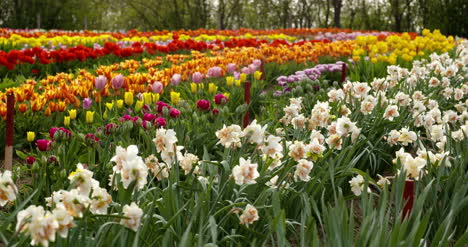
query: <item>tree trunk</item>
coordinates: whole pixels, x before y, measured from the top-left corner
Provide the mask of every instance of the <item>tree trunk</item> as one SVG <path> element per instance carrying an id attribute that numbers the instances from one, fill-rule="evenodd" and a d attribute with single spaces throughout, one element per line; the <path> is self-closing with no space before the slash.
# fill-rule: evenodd
<path id="1" fill-rule="evenodd" d="M 342 0 L 333 0 L 334 10 L 334 26 L 338 28 L 342 27 L 340 22 L 341 16 Z"/>

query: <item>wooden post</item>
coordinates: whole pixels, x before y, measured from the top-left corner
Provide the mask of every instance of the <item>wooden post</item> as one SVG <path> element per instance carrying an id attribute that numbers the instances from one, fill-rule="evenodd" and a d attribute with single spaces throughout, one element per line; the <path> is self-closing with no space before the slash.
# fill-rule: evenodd
<path id="1" fill-rule="evenodd" d="M 404 200 L 406 201 L 403 210 L 403 215 L 402 220 L 409 216 L 412 210 L 414 201 L 414 181 L 412 180 L 406 180 L 405 183 L 404 191 L 403 196 Z"/>
<path id="2" fill-rule="evenodd" d="M 345 83 L 344 82 L 346 78 L 346 63 L 343 63 L 342 66 L 341 81 L 341 83 Z"/>
<path id="3" fill-rule="evenodd" d="M 243 126 L 244 128 L 248 126 L 250 123 L 250 114 L 249 110 L 251 94 L 250 90 L 251 88 L 251 82 L 247 82 L 247 80 L 244 84 L 244 102 L 247 106 L 247 110 L 244 116 L 243 121 Z"/>
<path id="4" fill-rule="evenodd" d="M 13 146 L 14 124 L 14 112 L 15 98 L 13 93 L 11 93 L 7 95 L 7 105 L 6 126 L 6 131 L 5 136 L 6 140 L 5 153 L 5 158 L 4 169 L 8 170 L 12 170 L 13 156 Z"/>

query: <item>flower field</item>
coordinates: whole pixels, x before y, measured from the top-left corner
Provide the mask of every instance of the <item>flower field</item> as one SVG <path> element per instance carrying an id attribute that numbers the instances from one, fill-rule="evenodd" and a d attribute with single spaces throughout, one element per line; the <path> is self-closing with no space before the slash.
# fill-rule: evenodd
<path id="1" fill-rule="evenodd" d="M 468 41 L 425 29 L 420 33 L 403 33 L 330 28 L 298 29 L 183 30 L 175 31 L 83 32 L 0 29 L 0 129 L 5 130 L 5 138 L 0 140 L 4 159 L 0 170 L 0 246 L 245 246 L 467 246 L 468 233 Z M 9 148 L 15 150 L 9 161 Z"/>

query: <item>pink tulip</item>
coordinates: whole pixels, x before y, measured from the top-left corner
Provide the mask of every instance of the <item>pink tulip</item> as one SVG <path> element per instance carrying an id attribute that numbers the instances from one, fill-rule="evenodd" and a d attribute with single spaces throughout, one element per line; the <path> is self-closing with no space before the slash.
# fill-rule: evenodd
<path id="1" fill-rule="evenodd" d="M 236 64 L 232 63 L 230 63 L 226 65 L 226 68 L 227 72 L 233 74 L 236 69 Z"/>
<path id="2" fill-rule="evenodd" d="M 103 90 L 105 87 L 107 82 L 107 78 L 105 76 L 101 75 L 97 77 L 96 76 L 95 83 L 95 88 L 98 90 Z"/>
<path id="3" fill-rule="evenodd" d="M 124 83 L 124 76 L 120 74 L 116 76 L 112 79 L 112 86 L 114 89 L 118 89 L 122 88 L 122 87 Z"/>
<path id="4" fill-rule="evenodd" d="M 216 66 L 214 67 L 212 67 L 208 69 L 207 75 L 210 77 L 218 77 L 222 76 L 222 69 L 220 67 Z"/>
<path id="5" fill-rule="evenodd" d="M 151 87 L 153 92 L 153 93 L 157 93 L 159 94 L 163 89 L 163 84 L 161 82 L 157 81 L 155 81 L 152 85 Z"/>
<path id="6" fill-rule="evenodd" d="M 176 74 L 173 75 L 170 81 L 171 81 L 171 84 L 177 86 L 175 85 L 179 85 L 181 81 L 181 75 L 176 73 Z"/>
<path id="7" fill-rule="evenodd" d="M 247 74 L 251 74 L 251 71 L 249 67 L 244 67 L 241 69 L 241 73 Z"/>
<path id="8" fill-rule="evenodd" d="M 258 59 L 254 59 L 256 60 L 253 60 L 252 64 L 254 64 L 257 68 L 261 66 L 262 62 L 262 61 Z"/>
<path id="9" fill-rule="evenodd" d="M 193 82 L 198 84 L 199 82 L 200 84 L 203 79 L 203 74 L 199 72 L 194 72 L 196 73 L 192 74 L 192 80 Z"/>

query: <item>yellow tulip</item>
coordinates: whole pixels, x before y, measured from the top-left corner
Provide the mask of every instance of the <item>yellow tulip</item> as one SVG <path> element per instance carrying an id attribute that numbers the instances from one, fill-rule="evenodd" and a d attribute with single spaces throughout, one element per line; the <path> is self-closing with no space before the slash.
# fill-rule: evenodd
<path id="1" fill-rule="evenodd" d="M 210 93 L 212 94 L 217 92 L 218 86 L 217 86 L 213 83 L 209 83 L 209 87 L 208 89 L 209 93 Z"/>
<path id="2" fill-rule="evenodd" d="M 86 114 L 86 123 L 92 123 L 94 118 L 94 113 L 96 112 L 91 111 L 87 111 Z"/>
<path id="3" fill-rule="evenodd" d="M 236 86 L 240 86 L 241 84 L 241 80 L 235 80 L 235 84 Z"/>
<path id="4" fill-rule="evenodd" d="M 180 93 L 175 92 L 171 92 L 170 95 L 171 101 L 175 106 L 180 100 Z"/>
<path id="5" fill-rule="evenodd" d="M 114 103 L 115 102 L 109 102 L 111 103 L 106 103 L 106 105 L 107 109 L 112 110 Z"/>
<path id="6" fill-rule="evenodd" d="M 137 112 L 141 110 L 144 104 L 144 102 L 140 100 L 138 100 L 135 105 L 135 111 L 137 111 Z"/>
<path id="7" fill-rule="evenodd" d="M 153 102 L 158 102 L 160 97 L 160 95 L 156 93 L 154 93 L 152 94 Z"/>
<path id="8" fill-rule="evenodd" d="M 118 108 L 122 108 L 123 106 L 123 102 L 124 104 L 123 100 L 117 100 L 117 106 Z"/>
<path id="9" fill-rule="evenodd" d="M 152 104 L 153 100 L 152 95 L 151 93 L 143 93 L 143 96 L 145 104 L 149 104 L 148 105 Z"/>
<path id="10" fill-rule="evenodd" d="M 131 92 L 125 92 L 124 96 L 125 104 L 129 105 L 129 106 L 133 105 L 134 99 L 133 93 Z"/>
<path id="11" fill-rule="evenodd" d="M 68 111 L 71 121 L 72 120 L 76 119 L 77 113 L 76 109 L 73 109 L 71 110 Z"/>
<path id="12" fill-rule="evenodd" d="M 262 72 L 260 71 L 256 71 L 255 70 L 254 75 L 255 80 L 260 80 L 262 76 Z"/>
<path id="13" fill-rule="evenodd" d="M 64 126 L 69 126 L 70 124 L 70 117 L 69 116 L 65 116 L 64 119 Z"/>
<path id="14" fill-rule="evenodd" d="M 106 109 L 103 115 L 103 119 L 107 119 L 108 117 L 108 110 Z"/>
<path id="15" fill-rule="evenodd" d="M 194 93 L 198 92 L 197 91 L 197 84 L 195 83 L 190 83 L 191 88 L 191 92 Z"/>
<path id="16" fill-rule="evenodd" d="M 35 132 L 29 131 L 27 133 L 27 141 L 29 142 L 33 142 L 35 139 Z"/>
<path id="17" fill-rule="evenodd" d="M 241 73 L 240 76 L 240 80 L 241 82 L 245 82 L 247 79 L 247 74 L 243 73 Z"/>
<path id="18" fill-rule="evenodd" d="M 225 97 L 229 99 L 230 93 L 227 93 L 227 92 L 223 94 Z"/>
<path id="19" fill-rule="evenodd" d="M 226 82 L 227 86 L 232 86 L 234 83 L 235 78 L 231 76 L 227 76 L 229 77 L 226 77 Z"/>

